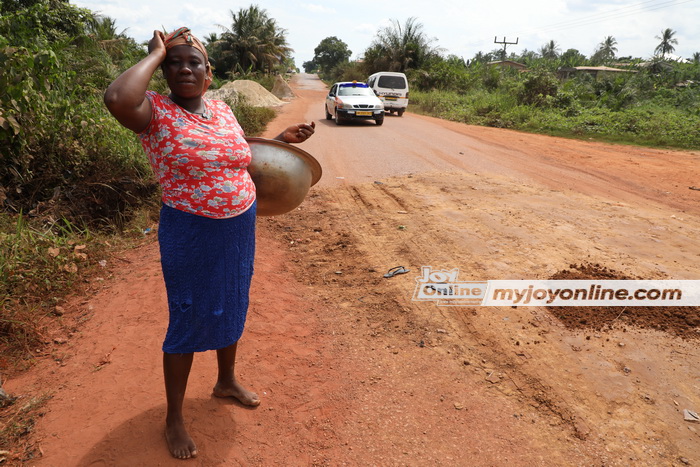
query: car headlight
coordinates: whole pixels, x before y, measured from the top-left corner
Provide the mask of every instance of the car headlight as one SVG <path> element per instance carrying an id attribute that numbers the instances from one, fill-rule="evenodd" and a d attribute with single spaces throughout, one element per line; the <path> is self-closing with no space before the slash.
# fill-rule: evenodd
<path id="1" fill-rule="evenodd" d="M 342 100 L 338 99 L 337 101 L 336 99 L 336 104 L 337 108 L 342 109 L 352 109 L 353 107 L 353 105 L 349 103 L 343 102 Z"/>

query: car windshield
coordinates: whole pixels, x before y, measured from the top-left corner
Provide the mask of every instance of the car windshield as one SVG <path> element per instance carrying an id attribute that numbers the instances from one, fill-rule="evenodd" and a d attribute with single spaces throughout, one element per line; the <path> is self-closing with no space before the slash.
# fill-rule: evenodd
<path id="1" fill-rule="evenodd" d="M 401 76 L 395 76 L 387 75 L 385 76 L 380 76 L 378 83 L 378 86 L 383 88 L 402 89 L 406 89 L 406 83 L 405 79 Z"/>
<path id="2" fill-rule="evenodd" d="M 340 87 L 338 91 L 338 96 L 374 96 L 374 92 L 367 87 L 358 87 L 349 86 L 345 87 Z"/>

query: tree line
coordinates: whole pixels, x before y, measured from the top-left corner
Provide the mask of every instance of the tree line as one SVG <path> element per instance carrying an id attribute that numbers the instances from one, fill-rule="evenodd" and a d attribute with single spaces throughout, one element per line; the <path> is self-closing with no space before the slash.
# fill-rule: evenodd
<path id="1" fill-rule="evenodd" d="M 402 23 L 394 18 L 389 26 L 380 28 L 370 46 L 360 54 L 361 60 L 349 61 L 352 53 L 347 44 L 336 36 L 331 36 L 322 40 L 315 49 L 313 59 L 303 63 L 303 67 L 306 72 L 318 72 L 329 81 L 356 76 L 367 76 L 378 71 L 391 71 L 404 72 L 421 69 L 428 72 L 436 63 L 462 61 L 467 65 L 473 63 L 486 63 L 499 60 L 508 60 L 520 62 L 526 65 L 534 65 L 538 60 L 547 61 L 550 68 L 563 67 L 610 65 L 617 61 L 638 62 L 643 60 L 630 57 L 618 57 L 617 40 L 612 36 L 607 36 L 596 46 L 593 54 L 588 57 L 576 49 L 568 49 L 562 53 L 560 45 L 556 41 L 551 40 L 542 45 L 537 51 L 524 50 L 517 54 L 506 55 L 506 49 L 495 49 L 486 53 L 479 51 L 468 61 L 452 55 L 442 56 L 443 49 L 436 45 L 436 39 L 428 37 L 422 25 L 414 16 Z M 666 27 L 656 38 L 660 41 L 654 51 L 654 60 L 665 60 L 670 58 L 678 43 L 675 30 Z M 696 52 L 690 60 L 695 63 L 700 62 L 700 52 Z"/>

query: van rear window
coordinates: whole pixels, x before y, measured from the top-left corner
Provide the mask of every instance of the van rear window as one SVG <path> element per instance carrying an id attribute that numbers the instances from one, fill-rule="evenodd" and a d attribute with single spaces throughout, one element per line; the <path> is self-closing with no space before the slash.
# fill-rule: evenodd
<path id="1" fill-rule="evenodd" d="M 394 76 L 386 75 L 384 76 L 380 76 L 378 82 L 378 86 L 382 88 L 402 89 L 406 89 L 406 83 L 405 79 L 401 76 Z"/>

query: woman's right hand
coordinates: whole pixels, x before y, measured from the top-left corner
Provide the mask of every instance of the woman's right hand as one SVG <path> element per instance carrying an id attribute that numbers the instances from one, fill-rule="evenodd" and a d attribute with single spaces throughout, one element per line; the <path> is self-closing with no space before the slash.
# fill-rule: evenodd
<path id="1" fill-rule="evenodd" d="M 149 54 L 155 53 L 161 55 L 164 60 L 166 54 L 166 50 L 164 42 L 165 37 L 163 33 L 158 30 L 154 30 L 153 37 L 149 42 L 148 46 L 148 50 Z"/>

